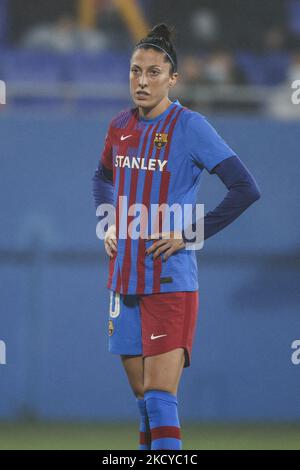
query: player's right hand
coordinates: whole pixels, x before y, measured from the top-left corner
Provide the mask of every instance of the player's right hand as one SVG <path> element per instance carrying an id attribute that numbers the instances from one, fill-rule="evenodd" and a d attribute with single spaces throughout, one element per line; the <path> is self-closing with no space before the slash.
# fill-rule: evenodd
<path id="1" fill-rule="evenodd" d="M 116 225 L 111 225 L 108 229 L 105 235 L 104 242 L 105 249 L 107 254 L 111 257 L 113 257 L 115 253 L 117 250 Z"/>

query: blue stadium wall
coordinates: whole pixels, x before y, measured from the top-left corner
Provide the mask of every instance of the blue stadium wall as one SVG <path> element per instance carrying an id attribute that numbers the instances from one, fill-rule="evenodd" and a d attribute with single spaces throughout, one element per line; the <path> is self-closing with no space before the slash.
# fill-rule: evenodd
<path id="1" fill-rule="evenodd" d="M 106 288 L 107 260 L 101 243 L 95 236 L 95 214 L 91 191 L 91 178 L 99 157 L 110 116 L 74 116 L 66 114 L 35 115 L 8 112 L 0 114 L 1 212 L 0 251 L 1 255 L 0 272 L 1 291 L 0 308 L 0 339 L 7 343 L 7 364 L 0 366 L 0 418 L 7 419 L 34 417 L 42 419 L 131 420 L 137 418 L 136 404 L 118 357 L 110 355 L 107 350 L 108 292 Z M 200 291 L 200 309 L 191 367 L 184 371 L 179 393 L 182 420 L 300 420 L 300 367 L 291 362 L 293 340 L 300 339 L 299 286 L 300 219 L 299 215 L 299 123 L 244 117 L 210 117 L 210 120 L 256 176 L 262 192 L 262 198 L 231 226 L 207 242 L 198 256 Z M 199 198 L 209 210 L 224 196 L 225 189 L 215 176 L 204 174 Z"/>

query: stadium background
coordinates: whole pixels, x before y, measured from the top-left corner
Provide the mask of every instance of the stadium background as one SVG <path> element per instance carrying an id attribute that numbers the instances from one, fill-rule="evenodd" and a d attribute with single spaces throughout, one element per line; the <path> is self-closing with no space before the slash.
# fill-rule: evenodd
<path id="1" fill-rule="evenodd" d="M 230 227 L 208 241 L 198 256 L 200 288 L 200 309 L 191 368 L 184 371 L 179 396 L 185 449 L 300 448 L 300 366 L 292 363 L 292 342 L 300 339 L 299 296 L 299 155 L 300 105 L 291 105 L 291 82 L 300 77 L 300 0 L 246 1 L 242 0 L 211 1 L 92 0 L 26 1 L 0 0 L 0 78 L 7 84 L 7 104 L 0 107 L 1 220 L 0 243 L 0 340 L 5 341 L 7 365 L 0 365 L 0 449 L 58 448 L 135 449 L 137 444 L 137 409 L 119 359 L 107 352 L 108 293 L 106 289 L 107 261 L 102 244 L 95 237 L 96 218 L 91 192 L 91 179 L 99 157 L 110 118 L 119 110 L 131 105 L 128 88 L 128 62 L 133 44 L 155 23 L 165 21 L 176 26 L 181 78 L 175 95 L 182 104 L 205 114 L 253 172 L 262 190 L 262 198 Z M 225 193 L 222 183 L 205 174 L 198 200 L 211 210 Z"/>

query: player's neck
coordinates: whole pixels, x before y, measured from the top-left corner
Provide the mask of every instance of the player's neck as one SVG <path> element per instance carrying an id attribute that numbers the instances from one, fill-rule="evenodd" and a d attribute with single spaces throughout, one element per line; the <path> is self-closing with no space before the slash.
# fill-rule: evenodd
<path id="1" fill-rule="evenodd" d="M 139 107 L 139 116 L 146 119 L 154 119 L 165 111 L 172 103 L 172 101 L 167 97 L 166 97 L 153 108 L 145 108 Z"/>

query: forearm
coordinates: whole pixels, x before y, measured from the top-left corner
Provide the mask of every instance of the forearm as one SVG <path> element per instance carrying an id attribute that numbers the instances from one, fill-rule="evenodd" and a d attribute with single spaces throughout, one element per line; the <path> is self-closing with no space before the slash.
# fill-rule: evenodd
<path id="1" fill-rule="evenodd" d="M 239 158 L 235 156 L 225 160 L 215 167 L 212 173 L 219 175 L 218 176 L 226 186 L 228 191 L 222 202 L 213 210 L 207 213 L 204 218 L 204 240 L 209 238 L 226 227 L 236 219 L 253 203 L 260 198 L 260 191 L 252 175 Z M 193 226 L 193 232 L 196 232 L 196 222 Z"/>
<path id="2" fill-rule="evenodd" d="M 230 189 L 224 199 L 214 210 L 207 213 L 204 218 L 204 240 L 209 238 L 226 227 L 236 219 L 253 203 L 260 197 L 255 191 L 253 187 L 241 186 L 237 184 Z"/>
<path id="3" fill-rule="evenodd" d="M 101 204 L 109 204 L 113 205 L 114 200 L 113 196 L 114 192 L 114 188 L 112 180 L 112 171 L 106 169 L 101 163 L 95 172 L 92 179 L 93 183 L 93 195 L 96 209 Z"/>

